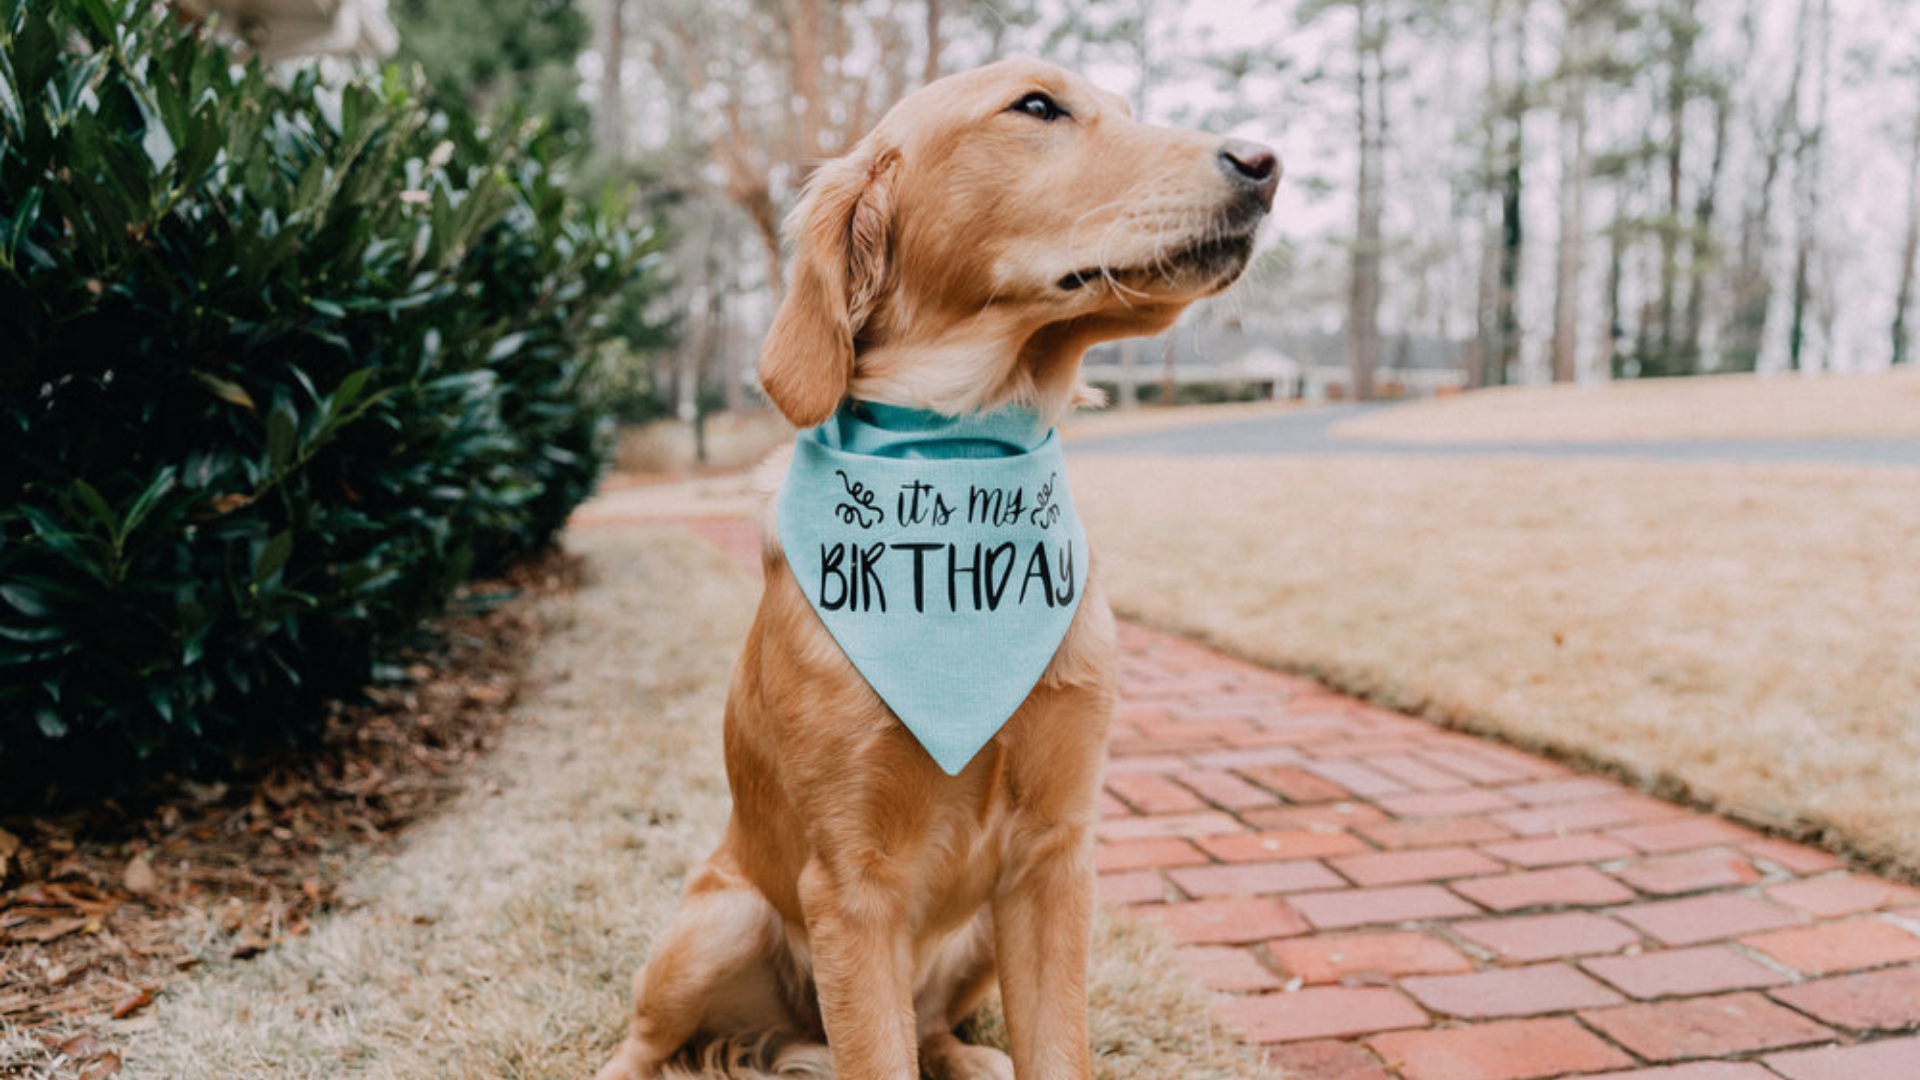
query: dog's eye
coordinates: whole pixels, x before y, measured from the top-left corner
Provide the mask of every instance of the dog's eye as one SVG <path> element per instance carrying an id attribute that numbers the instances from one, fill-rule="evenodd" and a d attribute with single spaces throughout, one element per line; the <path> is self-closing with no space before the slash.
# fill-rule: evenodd
<path id="1" fill-rule="evenodd" d="M 1063 109 L 1047 94 L 1035 91 L 1027 94 L 1010 107 L 1009 111 L 1017 111 L 1047 122 L 1051 122 L 1069 114 Z"/>

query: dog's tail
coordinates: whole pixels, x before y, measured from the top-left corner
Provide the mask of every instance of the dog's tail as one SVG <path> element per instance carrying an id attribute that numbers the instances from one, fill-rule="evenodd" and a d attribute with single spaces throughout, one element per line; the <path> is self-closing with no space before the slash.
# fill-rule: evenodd
<path id="1" fill-rule="evenodd" d="M 660 1075 L 660 1080 L 836 1080 L 833 1059 L 828 1047 L 821 1043 L 787 1041 L 769 1035 L 754 1040 L 718 1039 L 689 1050 L 669 1063 Z"/>

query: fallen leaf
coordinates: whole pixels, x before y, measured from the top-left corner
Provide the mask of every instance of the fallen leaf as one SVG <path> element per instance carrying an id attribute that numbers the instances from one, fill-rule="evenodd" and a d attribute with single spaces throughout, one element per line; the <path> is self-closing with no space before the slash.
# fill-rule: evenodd
<path id="1" fill-rule="evenodd" d="M 228 784 L 220 781 L 204 784 L 192 781 L 183 781 L 181 787 L 189 796 L 202 805 L 209 805 L 224 800 L 229 790 Z"/>
<path id="2" fill-rule="evenodd" d="M 108 1049 L 100 1041 L 90 1034 L 79 1034 L 59 1044 L 59 1052 L 76 1061 L 96 1057 Z"/>
<path id="3" fill-rule="evenodd" d="M 79 1080 L 102 1080 L 115 1075 L 121 1070 L 121 1059 L 116 1052 L 109 1052 L 95 1059 L 83 1068 L 79 1074 Z"/>
<path id="4" fill-rule="evenodd" d="M 152 1003 L 153 999 L 153 989 L 149 987 L 142 987 L 138 993 L 123 999 L 115 1003 L 112 1008 L 111 1014 L 114 1019 L 123 1019 Z"/>
<path id="5" fill-rule="evenodd" d="M 86 918 L 60 918 L 42 922 L 37 925 L 25 925 L 12 928 L 6 932 L 12 940 L 44 943 L 55 940 L 82 929 L 89 923 Z"/>
<path id="6" fill-rule="evenodd" d="M 159 879 L 149 860 L 146 852 L 142 851 L 131 858 L 123 871 L 123 884 L 128 890 L 137 894 L 148 894 L 157 890 L 160 884 Z"/>

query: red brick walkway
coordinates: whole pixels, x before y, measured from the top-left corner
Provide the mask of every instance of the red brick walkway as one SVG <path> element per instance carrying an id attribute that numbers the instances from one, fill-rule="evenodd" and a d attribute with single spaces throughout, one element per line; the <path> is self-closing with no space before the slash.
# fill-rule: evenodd
<path id="1" fill-rule="evenodd" d="M 1157 916 L 1180 942 L 1180 962 L 1219 993 L 1223 1018 L 1297 1080 L 1528 1080 L 1558 1076 L 1625 1080 L 1920 1080 L 1920 892 L 1846 870 L 1827 852 L 1774 839 L 1512 749 L 1399 715 L 1139 626 L 1122 624 L 1122 701 L 1115 724 L 1098 847 L 1102 899 Z M 687 522 L 751 566 L 754 544 L 737 522 Z"/>

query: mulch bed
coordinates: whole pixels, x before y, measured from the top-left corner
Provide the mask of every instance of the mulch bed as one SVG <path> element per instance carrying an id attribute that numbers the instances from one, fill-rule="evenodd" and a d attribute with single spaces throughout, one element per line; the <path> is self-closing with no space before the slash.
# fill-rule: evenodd
<path id="1" fill-rule="evenodd" d="M 487 748 L 521 689 L 524 660 L 542 629 L 532 597 L 570 591 L 578 582 L 579 560 L 556 552 L 523 562 L 500 578 L 466 586 L 423 638 L 431 643 L 401 654 L 393 681 L 367 689 L 365 702 L 330 704 L 318 747 L 247 765 L 225 781 L 172 781 L 133 798 L 64 808 L 55 814 L 0 817 L 0 1027 L 28 1030 L 67 1071 L 95 1080 L 119 1070 L 118 1056 L 101 1038 L 106 1022 L 137 1014 L 166 982 L 206 959 L 251 957 L 307 930 L 315 917 L 339 904 L 338 888 L 345 875 L 458 790 L 464 767 Z M 0 1059 L 0 1078 L 38 1077 L 49 1062 L 26 1066 Z"/>

